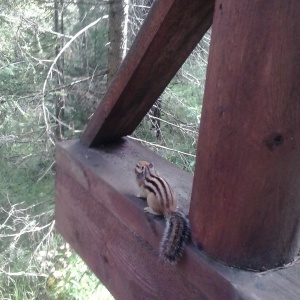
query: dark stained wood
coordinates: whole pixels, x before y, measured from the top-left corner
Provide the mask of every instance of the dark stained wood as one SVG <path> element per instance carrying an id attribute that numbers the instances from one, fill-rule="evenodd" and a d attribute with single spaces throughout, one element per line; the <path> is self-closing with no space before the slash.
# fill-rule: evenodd
<path id="1" fill-rule="evenodd" d="M 58 230 L 87 263 L 95 274 L 100 278 L 113 294 L 119 297 L 124 293 L 122 299 L 166 299 L 167 295 L 173 299 L 184 299 L 188 297 L 195 299 L 217 299 L 218 294 L 227 295 L 229 300 L 235 293 L 230 283 L 224 279 L 215 270 L 210 270 L 205 262 L 199 266 L 193 261 L 193 257 L 197 257 L 198 250 L 193 246 L 188 249 L 188 254 L 178 266 L 182 266 L 182 271 L 176 275 L 177 269 L 159 260 L 158 251 L 164 225 L 163 218 L 148 216 L 142 211 L 146 202 L 134 196 L 138 191 L 134 178 L 133 170 L 137 161 L 142 157 L 150 160 L 156 165 L 162 177 L 168 174 L 169 182 L 173 186 L 179 202 L 180 210 L 187 212 L 191 191 L 192 175 L 169 163 L 154 153 L 129 140 L 125 139 L 119 143 L 111 144 L 97 150 L 85 147 L 79 143 L 69 142 L 57 146 L 56 157 L 57 168 L 56 183 L 56 226 Z M 153 286 L 150 294 L 139 277 L 147 276 L 147 282 Z M 100 263 L 103 255 L 110 261 L 113 267 Z M 135 289 L 129 289 L 126 278 L 134 283 Z M 112 283 L 108 279 L 118 276 Z M 136 274 L 137 278 L 131 278 L 131 273 Z M 152 250 L 144 250 L 150 245 Z M 167 290 L 171 284 L 172 291 Z M 116 246 L 106 246 L 112 243 Z M 123 257 L 124 262 L 118 262 Z M 198 273 L 194 274 L 196 266 Z M 94 243 L 96 248 L 90 247 Z M 156 290 L 158 294 L 151 294 Z M 197 289 L 195 284 L 202 289 Z M 112 256 L 108 257 L 111 252 Z"/>
<path id="2" fill-rule="evenodd" d="M 56 192 L 58 197 L 64 201 L 57 201 L 56 214 L 57 228 L 72 246 L 86 262 L 94 273 L 99 277 L 116 298 L 121 299 L 165 299 L 169 298 L 174 299 L 208 299 L 172 267 L 158 261 L 158 254 L 148 243 L 133 232 L 125 225 L 110 211 L 96 199 L 92 198 L 89 193 L 61 170 L 59 167 L 57 177 L 58 183 Z M 169 288 L 170 282 L 180 284 L 180 288 Z M 122 198 L 115 198 L 121 202 Z"/>
<path id="3" fill-rule="evenodd" d="M 103 99 L 94 114 L 82 136 L 81 141 L 87 146 L 96 146 L 119 138 L 131 134 L 168 84 L 177 71 L 208 29 L 212 23 L 214 0 L 191 0 L 187 3 L 181 0 L 156 0 L 136 39 Z"/>
<path id="4" fill-rule="evenodd" d="M 197 157 L 190 214 L 193 238 L 199 246 L 212 256 L 231 265 L 254 269 L 268 269 L 291 261 L 299 251 L 300 245 L 300 111 L 300 38 L 300 0 L 248 1 L 232 0 L 228 1 L 217 0 L 212 33 L 206 86 L 199 135 Z"/>
<path id="5" fill-rule="evenodd" d="M 146 216 L 143 211 L 144 201 L 134 196 L 137 191 L 133 175 L 133 169 L 137 160 L 147 158 L 154 162 L 162 176 L 167 176 L 179 199 L 179 208 L 186 212 L 188 208 L 191 189 L 192 176 L 176 167 L 140 145 L 128 139 L 123 139 L 121 142 L 104 146 L 98 149 L 92 149 L 84 146 L 77 141 L 66 142 L 57 145 L 56 154 L 56 183 L 55 208 L 56 228 L 78 253 L 117 299 L 294 299 L 298 299 L 300 287 L 300 263 L 283 270 L 271 271 L 263 274 L 237 270 L 213 261 L 191 244 L 187 248 L 182 261 L 174 267 L 158 259 L 159 244 L 165 221 L 158 217 Z"/>

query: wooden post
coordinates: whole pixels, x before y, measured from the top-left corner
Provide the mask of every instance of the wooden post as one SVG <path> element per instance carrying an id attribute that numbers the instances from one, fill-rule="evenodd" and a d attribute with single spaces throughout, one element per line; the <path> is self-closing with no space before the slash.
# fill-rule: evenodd
<path id="1" fill-rule="evenodd" d="M 261 270 L 276 267 L 292 261 L 299 250 L 300 242 L 300 41 L 300 0 L 247 1 L 233 0 L 226 1 L 216 0 L 206 86 L 199 135 L 196 165 L 190 211 L 192 234 L 195 242 L 211 256 L 228 264 L 240 267 Z"/>

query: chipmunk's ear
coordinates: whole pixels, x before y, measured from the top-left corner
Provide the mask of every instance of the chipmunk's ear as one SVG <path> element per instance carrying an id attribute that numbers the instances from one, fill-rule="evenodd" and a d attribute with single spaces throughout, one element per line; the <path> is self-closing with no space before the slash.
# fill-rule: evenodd
<path id="1" fill-rule="evenodd" d="M 159 172 L 154 168 L 154 164 L 153 163 L 149 163 L 148 167 L 150 172 L 153 174 L 151 175 L 154 175 L 159 176 Z"/>
<path id="2" fill-rule="evenodd" d="M 138 173 L 143 173 L 144 168 L 145 167 L 139 164 L 141 163 L 137 163 L 135 168 L 135 172 Z"/>

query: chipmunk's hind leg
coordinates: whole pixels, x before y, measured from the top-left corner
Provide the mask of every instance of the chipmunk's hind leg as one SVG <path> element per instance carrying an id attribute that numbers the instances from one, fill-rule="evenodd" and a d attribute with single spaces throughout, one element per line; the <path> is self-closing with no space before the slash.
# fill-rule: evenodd
<path id="1" fill-rule="evenodd" d="M 147 203 L 149 207 L 145 207 L 144 210 L 146 212 L 156 215 L 162 215 L 163 213 L 160 203 L 156 196 L 152 193 L 149 193 L 147 197 Z"/>

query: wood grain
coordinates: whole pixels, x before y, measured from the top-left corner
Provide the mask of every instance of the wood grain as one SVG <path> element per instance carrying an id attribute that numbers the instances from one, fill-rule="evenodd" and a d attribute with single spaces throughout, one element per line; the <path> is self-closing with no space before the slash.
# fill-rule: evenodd
<path id="1" fill-rule="evenodd" d="M 172 267 L 159 261 L 157 252 L 144 240 L 134 233 L 118 219 L 104 206 L 89 195 L 88 192 L 58 168 L 57 175 L 56 196 L 61 200 L 56 202 L 56 212 L 57 228 L 71 245 L 86 262 L 94 273 L 101 278 L 102 281 L 117 299 L 165 299 L 170 297 L 173 299 L 200 299 L 208 299 Z M 180 288 L 168 289 L 168 282 L 180 284 Z M 70 185 L 73 189 L 69 189 Z"/>
<path id="2" fill-rule="evenodd" d="M 205 33 L 212 23 L 214 0 L 190 0 L 188 4 L 181 0 L 156 0 L 126 57 L 99 106 L 95 112 L 81 138 L 82 142 L 89 146 L 96 146 L 114 140 L 132 133 L 157 99 Z"/>
<path id="3" fill-rule="evenodd" d="M 300 66 L 300 20 L 299 16 L 300 4 L 299 0 L 249 1 L 230 0 L 225 2 L 217 0 L 212 33 L 206 86 L 199 135 L 197 157 L 190 214 L 193 237 L 199 246 L 212 256 L 231 265 L 254 269 L 268 269 L 292 261 L 300 248 L 300 118 Z"/>
<path id="4" fill-rule="evenodd" d="M 166 299 L 167 294 L 170 298 L 183 299 L 188 296 L 192 299 L 217 299 L 218 294 L 227 295 L 229 299 L 235 293 L 231 284 L 214 270 L 210 270 L 208 263 L 197 264 L 192 258 L 197 256 L 198 250 L 190 245 L 187 250 L 182 261 L 175 268 L 159 259 L 158 251 L 163 229 L 165 225 L 162 218 L 144 214 L 145 201 L 136 197 L 137 188 L 134 181 L 133 170 L 139 157 L 148 157 L 156 165 L 163 177 L 169 170 L 172 174 L 169 180 L 174 189 L 179 201 L 180 209 L 187 212 L 191 190 L 192 176 L 166 161 L 154 153 L 129 140 L 125 139 L 119 143 L 111 144 L 96 150 L 87 148 L 77 142 L 68 142 L 57 146 L 56 157 L 57 168 L 56 181 L 56 226 L 59 231 L 115 296 L 121 299 L 135 299 L 134 295 L 139 298 L 154 299 Z M 134 290 L 128 290 L 128 282 L 123 279 L 124 283 L 120 284 L 122 276 L 129 279 L 134 286 Z M 145 276 L 151 276 L 145 282 L 150 282 L 148 286 L 143 283 Z M 114 268 L 102 261 L 109 260 Z M 138 278 L 132 278 L 131 273 L 137 273 Z M 117 277 L 112 283 L 106 277 L 110 278 Z M 190 269 L 184 267 L 184 263 L 188 265 Z M 171 284 L 172 290 L 167 290 Z M 146 244 L 149 249 L 145 250 Z M 151 257 L 155 258 L 154 262 Z"/>
<path id="5" fill-rule="evenodd" d="M 156 165 L 162 176 L 167 176 L 179 199 L 180 209 L 187 213 L 191 191 L 192 176 L 166 161 L 154 153 L 144 148 L 139 144 L 128 139 L 124 139 L 119 142 L 94 149 L 89 148 L 76 141 L 65 142 L 57 145 L 56 154 L 56 183 L 55 208 L 56 228 L 64 237 L 117 299 L 266 299 L 298 299 L 300 288 L 300 263 L 288 268 L 261 273 L 248 272 L 228 267 L 213 260 L 191 244 L 186 248 L 183 259 L 175 267 L 158 259 L 159 244 L 165 224 L 162 218 L 144 215 L 145 201 L 134 196 L 137 191 L 133 176 L 133 169 L 137 160 L 148 158 Z"/>

